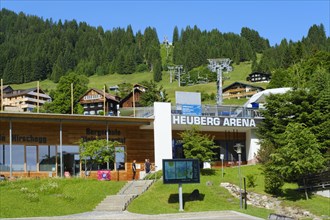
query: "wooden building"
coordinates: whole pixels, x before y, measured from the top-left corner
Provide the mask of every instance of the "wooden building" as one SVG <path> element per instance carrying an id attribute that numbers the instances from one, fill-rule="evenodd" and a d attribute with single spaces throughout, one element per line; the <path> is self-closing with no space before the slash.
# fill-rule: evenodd
<path id="1" fill-rule="evenodd" d="M 147 89 L 146 87 L 139 84 L 135 84 L 133 87 L 132 92 L 131 92 L 125 97 L 120 101 L 120 105 L 122 108 L 133 107 L 139 107 L 142 105 L 138 102 L 140 102 L 141 95 L 147 91 Z"/>
<path id="2" fill-rule="evenodd" d="M 243 107 L 236 107 L 230 110 L 231 114 L 225 116 L 218 114 L 197 116 L 172 113 L 171 103 L 155 102 L 153 109 L 153 117 L 115 117 L 96 115 L 73 115 L 0 112 L 0 175 L 22 177 L 85 176 L 87 170 L 91 170 L 91 177 L 96 179 L 98 171 L 111 169 L 111 180 L 132 180 L 132 161 L 137 160 L 137 178 L 143 176 L 144 162 L 146 158 L 151 161 L 153 169 L 162 171 L 162 159 L 184 158 L 183 145 L 180 133 L 188 129 L 193 125 L 200 126 L 200 132 L 214 137 L 215 144 L 220 147 L 214 150 L 216 154 L 213 161 L 216 166 L 220 164 L 219 155 L 224 154 L 224 164 L 237 164 L 238 156 L 235 150 L 235 145 L 240 144 L 244 145 L 241 159 L 242 163 L 254 163 L 259 144 L 255 133 L 256 125 L 263 119 L 248 117 L 244 112 L 248 110 Z M 115 160 L 114 164 L 101 164 L 93 165 L 88 158 L 80 158 L 79 143 L 83 141 L 91 141 L 97 139 L 105 139 L 109 141 L 117 141 L 121 144 L 116 146 Z M 217 105 L 216 111 L 220 110 Z"/>
<path id="3" fill-rule="evenodd" d="M 246 81 L 257 82 L 269 82 L 271 78 L 271 74 L 267 73 L 257 72 L 252 72 L 254 73 L 250 73 L 249 75 L 246 79 Z"/>
<path id="4" fill-rule="evenodd" d="M 243 98 L 249 98 L 253 96 L 255 94 L 264 90 L 262 87 L 251 85 L 239 82 L 235 82 L 231 84 L 223 89 L 223 99 L 230 99 L 234 98 L 238 99 Z"/>
<path id="5" fill-rule="evenodd" d="M 81 97 L 79 101 L 82 106 L 83 106 L 85 115 L 99 115 L 105 111 L 106 116 L 107 115 L 117 115 L 118 107 L 120 98 L 117 96 L 115 96 L 98 89 L 94 88 L 90 89 Z"/>
<path id="6" fill-rule="evenodd" d="M 142 129 L 150 125 L 153 119 L 143 118 L 132 118 L 101 116 L 67 115 L 50 114 L 16 113 L 10 113 L 0 112 L 0 173 L 9 176 L 10 164 L 12 168 L 12 176 L 38 177 L 61 176 L 66 173 L 72 176 L 84 176 L 85 167 L 79 155 L 79 140 L 89 141 L 98 138 L 102 139 L 115 140 L 122 143 L 115 148 L 120 148 L 120 153 L 116 154 L 116 163 L 111 165 L 111 180 L 127 180 L 132 178 L 131 162 L 136 159 L 139 169 L 142 169 L 146 157 L 154 162 L 154 146 L 153 129 Z M 98 167 L 92 167 L 91 176 L 96 177 Z M 11 149 L 12 155 L 12 161 L 10 161 L 10 143 L 12 143 Z M 63 165 L 61 169 L 61 160 Z"/>

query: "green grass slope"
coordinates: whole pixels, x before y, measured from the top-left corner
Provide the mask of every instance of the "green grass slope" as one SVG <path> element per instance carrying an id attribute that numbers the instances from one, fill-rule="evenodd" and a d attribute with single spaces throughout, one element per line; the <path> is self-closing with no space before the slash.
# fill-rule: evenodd
<path id="1" fill-rule="evenodd" d="M 238 185 L 238 167 L 226 167 L 224 170 L 224 176 L 222 179 L 221 169 L 216 169 L 205 172 L 201 176 L 200 184 L 182 184 L 183 191 L 184 211 L 189 212 L 225 210 L 233 210 L 266 219 L 270 213 L 275 211 L 256 207 L 248 205 L 247 210 L 240 209 L 239 200 L 231 196 L 227 190 L 220 186 L 220 182 L 229 182 Z M 139 213 L 148 214 L 175 213 L 179 212 L 178 189 L 178 184 L 163 184 L 160 179 L 146 192 L 133 201 L 128 208 L 129 211 Z M 285 206 L 298 207 L 309 211 L 318 216 L 330 216 L 330 199 L 312 194 L 309 200 L 305 200 L 304 193 L 298 192 L 296 184 L 290 184 L 286 183 L 283 188 L 283 194 L 278 197 Z M 242 179 L 247 176 L 252 175 L 256 177 L 255 183 L 255 187 L 246 188 L 248 192 L 255 192 L 261 194 L 266 194 L 264 191 L 264 179 L 260 165 L 254 165 L 250 166 L 241 166 Z M 198 189 L 202 199 L 196 201 L 189 201 L 189 195 L 194 189 Z M 206 184 L 208 181 L 212 182 L 212 185 Z"/>
<path id="2" fill-rule="evenodd" d="M 43 216 L 57 216 L 66 215 L 91 211 L 108 195 L 115 194 L 124 186 L 125 182 L 100 181 L 96 180 L 73 178 L 71 179 L 41 179 L 9 181 L 0 182 L 0 218 L 30 217 Z"/>
<path id="3" fill-rule="evenodd" d="M 110 86 L 117 85 L 123 83 L 130 83 L 134 84 L 146 80 L 153 80 L 153 72 L 143 72 L 141 73 L 136 73 L 124 75 L 120 74 L 109 74 L 102 76 L 92 75 L 94 76 L 89 77 L 89 82 L 88 87 L 102 89 L 104 85 Z M 196 92 L 202 92 L 210 94 L 212 93 L 216 93 L 216 82 L 213 82 L 205 84 L 200 84 L 189 86 L 183 86 L 179 87 L 178 81 L 174 81 L 170 84 L 170 75 L 168 71 L 163 71 L 162 80 L 159 84 L 163 86 L 167 93 L 169 98 L 174 105 L 175 101 L 175 91 Z M 251 71 L 251 62 L 245 62 L 238 65 L 233 65 L 234 70 L 228 74 L 229 79 L 225 80 L 223 87 L 225 87 L 237 81 L 249 84 L 253 84 L 245 80 L 248 75 Z M 48 92 L 55 89 L 57 84 L 49 80 L 45 80 L 40 82 L 40 88 Z M 10 84 L 15 89 L 26 89 L 34 87 L 37 87 L 37 82 L 28 82 L 30 83 L 18 84 Z M 224 100 L 224 105 L 239 105 L 243 104 L 248 100 L 244 99 L 233 99 L 231 100 Z M 265 83 L 255 83 L 254 85 L 260 86 L 265 88 L 267 84 Z M 210 104 L 214 105 L 217 103 L 214 101 L 208 101 L 203 104 Z"/>

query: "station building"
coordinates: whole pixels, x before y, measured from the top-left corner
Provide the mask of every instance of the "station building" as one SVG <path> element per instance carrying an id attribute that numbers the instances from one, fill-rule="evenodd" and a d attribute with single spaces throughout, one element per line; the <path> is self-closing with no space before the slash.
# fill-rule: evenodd
<path id="1" fill-rule="evenodd" d="M 138 174 L 144 170 L 144 160 L 149 158 L 155 170 L 162 170 L 162 159 L 184 158 L 180 133 L 194 125 L 198 125 L 201 131 L 214 137 L 215 144 L 220 147 L 215 150 L 215 154 L 213 166 L 221 166 L 220 154 L 224 155 L 224 165 L 235 165 L 238 161 L 238 156 L 233 147 L 237 144 L 243 145 L 242 160 L 243 164 L 255 163 L 255 157 L 259 147 L 256 135 L 256 126 L 263 119 L 251 113 L 252 110 L 247 107 L 222 106 L 218 107 L 203 106 L 201 115 L 197 116 L 181 113 L 172 107 L 170 103 L 155 103 L 151 114 L 142 114 L 143 117 L 136 113 L 134 117 L 87 115 L 72 115 L 0 112 L 0 174 L 9 177 L 27 177 L 84 176 L 87 170 L 91 170 L 91 177 L 96 176 L 97 170 L 104 169 L 111 169 L 111 180 L 130 180 L 132 176 L 131 164 L 133 160 L 137 161 Z M 89 141 L 97 138 L 120 142 L 120 145 L 115 147 L 120 150 L 115 156 L 115 163 L 106 166 L 95 166 L 85 167 L 84 158 L 80 158 L 79 151 L 79 140 Z"/>

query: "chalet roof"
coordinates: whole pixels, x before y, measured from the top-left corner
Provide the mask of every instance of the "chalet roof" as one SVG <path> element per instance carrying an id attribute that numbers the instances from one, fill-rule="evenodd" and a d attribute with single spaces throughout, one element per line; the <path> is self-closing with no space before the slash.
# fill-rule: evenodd
<path id="1" fill-rule="evenodd" d="M 14 90 L 10 93 L 4 94 L 4 98 L 7 98 L 20 96 L 28 94 L 32 92 L 37 92 L 38 90 L 38 88 L 36 87 L 32 88 L 31 88 L 23 90 Z M 39 94 L 44 94 L 48 96 L 43 90 L 39 88 Z M 49 97 L 50 99 L 50 96 Z"/>
<path id="2" fill-rule="evenodd" d="M 245 87 L 250 87 L 262 90 L 263 90 L 265 89 L 259 86 L 255 86 L 253 85 L 240 82 L 235 82 L 229 85 L 224 88 L 223 87 L 223 91 L 225 91 L 231 88 L 236 85 L 238 86 Z"/>
<path id="3" fill-rule="evenodd" d="M 121 100 L 120 99 L 120 103 L 122 103 L 126 102 L 129 98 L 133 96 L 133 92 L 131 91 L 130 93 Z M 143 90 L 137 87 L 134 87 L 134 93 L 145 93 L 145 90 Z M 145 86 L 144 88 L 146 88 Z"/>
<path id="4" fill-rule="evenodd" d="M 7 89 L 11 89 L 9 90 L 13 91 L 12 87 L 9 85 L 3 85 L 3 89 L 2 87 L 3 91 Z"/>
<path id="5" fill-rule="evenodd" d="M 139 84 L 135 84 L 133 85 L 134 89 L 136 87 L 141 87 L 147 89 L 147 87 L 143 85 Z"/>
<path id="6" fill-rule="evenodd" d="M 108 93 L 105 93 L 105 98 L 108 100 L 112 100 L 119 103 L 118 96 L 115 96 Z M 99 89 L 93 88 L 90 89 L 85 93 L 82 95 L 80 99 L 81 99 L 87 94 L 91 91 L 93 90 L 99 94 L 103 96 L 104 95 L 104 91 Z"/>

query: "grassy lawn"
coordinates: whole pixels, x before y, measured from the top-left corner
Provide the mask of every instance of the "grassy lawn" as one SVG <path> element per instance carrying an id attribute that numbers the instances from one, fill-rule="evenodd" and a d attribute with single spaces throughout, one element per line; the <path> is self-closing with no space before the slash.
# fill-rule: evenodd
<path id="1" fill-rule="evenodd" d="M 217 169 L 218 170 L 212 170 L 201 175 L 201 184 L 183 184 L 183 189 L 184 211 L 187 212 L 210 211 L 223 210 L 233 210 L 263 218 L 267 218 L 272 211 L 270 210 L 248 206 L 247 210 L 240 209 L 239 200 L 230 195 L 230 194 L 227 190 L 220 186 L 220 182 L 228 182 L 229 176 L 225 181 L 221 176 L 221 170 Z M 159 180 L 145 193 L 133 201 L 128 208 L 129 211 L 138 213 L 147 214 L 174 213 L 179 212 L 178 189 L 178 184 L 163 184 L 161 180 Z M 194 189 L 198 189 L 201 196 L 201 201 L 189 201 L 189 195 Z M 225 173 L 229 173 L 236 178 L 237 170 L 228 168 Z M 209 186 L 205 183 L 209 181 L 213 184 Z"/>
<path id="2" fill-rule="evenodd" d="M 55 216 L 66 215 L 91 211 L 108 195 L 115 194 L 119 191 L 126 182 L 101 181 L 86 179 L 73 178 L 71 179 L 54 179 L 26 180 L 8 181 L 0 182 L 0 218 L 28 217 L 43 216 Z"/>
<path id="3" fill-rule="evenodd" d="M 116 194 L 125 182 L 100 181 L 89 179 L 81 179 L 77 178 L 67 179 L 40 179 L 9 181 L 0 182 L 0 218 L 28 217 L 47 216 L 59 216 L 92 211 L 107 195 Z M 248 205 L 247 211 L 239 208 L 239 200 L 230 195 L 228 191 L 219 185 L 222 182 L 230 182 L 238 185 L 238 167 L 226 167 L 224 170 L 224 178 L 221 177 L 221 169 L 215 169 L 202 172 L 200 184 L 183 184 L 184 212 L 210 211 L 225 210 L 233 210 L 262 218 L 266 218 L 274 211 L 255 207 Z M 137 213 L 146 214 L 179 213 L 178 188 L 178 184 L 169 184 L 165 185 L 159 179 L 149 190 L 134 200 L 128 207 L 128 211 Z M 330 199 L 315 195 L 311 195 L 310 200 L 305 200 L 304 193 L 299 193 L 295 190 L 297 186 L 294 184 L 285 184 L 283 194 L 278 197 L 286 206 L 299 207 L 307 210 L 318 216 L 326 215 L 330 216 Z M 261 173 L 260 166 L 241 166 L 242 177 L 252 174 L 256 176 L 256 187 L 247 189 L 248 192 L 254 191 L 258 193 L 265 194 L 263 190 L 264 188 L 263 177 Z M 189 195 L 194 189 L 198 189 L 201 195 L 200 200 L 196 201 L 189 200 Z M 206 184 L 209 180 L 212 184 Z"/>
<path id="4" fill-rule="evenodd" d="M 201 184 L 183 184 L 184 208 L 185 212 L 211 211 L 220 210 L 233 210 L 263 218 L 267 218 L 270 213 L 274 211 L 265 209 L 248 206 L 247 210 L 241 210 L 239 207 L 239 200 L 231 196 L 226 189 L 219 186 L 221 182 L 229 182 L 238 185 L 238 167 L 226 167 L 224 170 L 224 178 L 221 177 L 221 169 L 215 169 L 207 174 L 201 175 Z M 135 199 L 132 204 L 127 209 L 132 212 L 147 214 L 174 213 L 177 213 L 179 208 L 178 193 L 178 184 L 163 185 L 162 181 L 158 181 L 144 194 Z M 299 207 L 309 211 L 318 216 L 326 215 L 330 216 L 330 199 L 315 195 L 311 195 L 311 199 L 305 200 L 304 193 L 300 193 L 296 191 L 297 185 L 287 183 L 283 188 L 283 193 L 279 198 L 285 206 Z M 264 191 L 264 179 L 259 165 L 253 166 L 242 166 L 241 168 L 242 178 L 250 174 L 256 176 L 255 187 L 251 188 L 247 188 L 247 192 L 254 192 L 262 194 L 266 194 Z M 198 189 L 202 197 L 201 201 L 189 201 L 189 195 L 194 189 Z M 207 186 L 206 181 L 210 181 L 214 184 L 211 186 Z"/>

